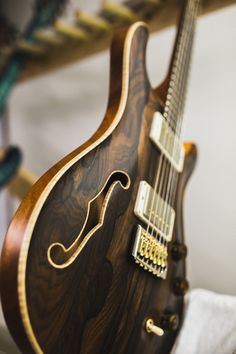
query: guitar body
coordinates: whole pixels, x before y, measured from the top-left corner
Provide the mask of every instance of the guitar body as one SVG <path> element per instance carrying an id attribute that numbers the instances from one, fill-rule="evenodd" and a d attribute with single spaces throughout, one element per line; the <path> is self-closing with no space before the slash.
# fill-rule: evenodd
<path id="1" fill-rule="evenodd" d="M 94 353 L 98 354 L 169 353 L 176 338 L 180 325 L 173 330 L 166 330 L 162 338 L 147 332 L 144 325 L 149 317 L 158 323 L 169 313 L 178 315 L 180 323 L 183 315 L 185 283 L 180 281 L 185 278 L 185 259 L 173 260 L 171 247 L 177 242 L 183 244 L 182 202 L 185 186 L 195 164 L 196 150 L 194 145 L 186 143 L 184 168 L 179 178 L 174 206 L 176 215 L 172 240 L 168 247 L 168 272 L 165 280 L 148 273 L 133 261 L 132 250 L 138 220 L 134 213 L 134 206 L 140 180 L 145 180 L 152 186 L 160 155 L 158 150 L 150 140 L 149 133 L 154 112 L 162 109 L 163 88 L 154 90 L 150 86 L 145 67 L 145 50 L 148 34 L 146 26 L 140 22 L 115 36 L 112 47 L 110 95 L 107 112 L 101 126 L 90 140 L 66 157 L 45 174 L 35 185 L 18 210 L 9 228 L 3 249 L 1 264 L 1 293 L 4 313 L 11 333 L 24 353 Z"/>

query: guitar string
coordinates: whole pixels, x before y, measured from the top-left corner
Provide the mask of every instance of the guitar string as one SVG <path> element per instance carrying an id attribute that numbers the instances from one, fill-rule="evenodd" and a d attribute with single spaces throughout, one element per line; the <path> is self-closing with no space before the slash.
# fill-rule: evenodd
<path id="1" fill-rule="evenodd" d="M 178 121 L 177 122 L 177 126 L 176 128 L 179 135 L 182 128 L 183 116 L 184 105 L 186 94 L 186 88 L 188 81 L 188 74 L 189 72 L 192 53 L 193 40 L 195 24 L 194 18 L 195 19 L 197 13 L 198 1 L 194 1 L 195 8 L 194 6 L 191 22 L 191 33 L 189 37 L 189 49 L 185 59 L 184 67 L 188 67 L 187 68 L 183 74 L 183 78 L 182 82 L 183 82 L 181 93 L 181 97 L 180 98 L 178 107 L 179 117 L 180 117 Z M 175 193 L 171 193 L 171 189 L 169 194 L 172 200 L 171 205 L 173 204 L 173 198 L 175 197 Z M 177 176 L 178 178 L 178 174 L 175 174 L 175 180 Z M 174 189 L 174 185 L 177 183 L 174 183 L 172 189 Z"/>
<path id="2" fill-rule="evenodd" d="M 179 99 L 173 100 L 174 104 L 172 104 L 169 114 L 174 116 L 179 119 L 175 122 L 176 130 L 176 134 L 180 135 L 180 128 L 182 119 L 179 113 L 180 109 L 183 105 L 184 101 L 183 97 L 185 89 L 185 85 L 186 75 L 188 68 L 186 68 L 187 60 L 189 54 L 191 49 L 190 46 L 192 38 L 190 33 L 192 28 L 192 20 L 188 18 L 186 22 L 186 27 L 183 32 L 184 39 L 183 42 L 184 43 L 179 49 L 179 54 L 181 58 L 181 67 L 180 65 L 178 57 L 176 61 L 176 65 L 179 69 L 176 75 L 176 85 L 175 95 Z M 169 202 L 169 197 L 171 194 L 171 186 L 176 183 L 176 179 L 178 175 L 178 173 L 172 165 L 169 178 L 167 186 L 167 193 L 165 197 L 167 204 L 173 206 Z M 172 157 L 176 150 L 176 140 L 174 140 L 172 151 Z M 169 219 L 170 213 L 167 216 L 167 206 L 163 217 Z M 187 36 L 186 34 L 189 30 L 189 35 Z M 174 106 L 174 109 L 171 108 Z"/>
<path id="3" fill-rule="evenodd" d="M 171 81 L 173 78 L 173 74 L 175 77 L 175 83 L 177 83 L 177 87 L 174 92 L 176 97 L 176 93 L 178 93 L 177 97 L 178 97 L 180 90 L 181 85 L 180 84 L 181 73 L 184 67 L 183 63 L 179 70 L 179 56 L 184 64 L 183 56 L 182 51 L 185 55 L 185 49 L 187 45 L 187 39 L 188 39 L 186 34 L 188 31 L 189 22 L 184 19 L 180 34 L 179 40 L 177 44 L 177 51 L 176 57 L 174 60 L 174 67 L 171 76 Z M 167 210 L 168 212 L 167 198 L 163 196 L 165 203 L 162 203 L 162 207 L 160 209 L 160 201 L 159 204 L 159 210 L 156 204 L 155 216 L 157 219 L 159 213 L 161 221 L 161 228 L 165 235 L 167 231 L 169 232 L 168 228 L 168 224 L 166 224 L 166 220 L 169 220 L 166 218 Z M 166 188 L 166 194 L 167 196 L 171 187 L 172 178 L 170 178 L 169 179 L 169 175 L 172 177 L 174 168 L 168 161 L 169 171 L 165 180 L 167 181 L 164 190 L 160 187 L 160 191 L 159 191 L 158 195 L 162 196 L 164 194 Z M 172 107 L 174 107 L 174 111 L 178 111 L 178 107 L 176 107 L 176 102 L 179 102 L 179 100 L 172 101 L 171 99 L 172 105 L 169 106 L 170 110 L 168 116 L 172 118 L 172 111 L 173 111 Z M 158 260 L 158 265 L 162 265 L 163 257 L 162 255 Z M 160 242 L 166 246 L 166 240 L 162 237 Z M 175 151 L 175 140 L 174 142 L 171 155 L 173 156 L 173 151 Z M 167 174 L 163 173 L 163 180 L 166 175 Z M 160 269 L 160 271 L 164 271 L 165 267 Z M 156 225 L 156 218 L 153 224 Z M 166 99 L 169 99 L 168 94 Z M 153 229 L 152 234 L 153 236 Z M 187 12 L 187 6 L 186 9 Z M 170 211 L 169 214 L 170 216 Z"/>
<path id="4" fill-rule="evenodd" d="M 151 220 L 154 218 L 152 225 L 156 225 L 156 219 L 158 217 L 162 223 L 163 220 L 157 215 L 157 210 L 160 203 L 156 200 L 156 203 L 155 212 L 153 212 L 154 207 L 155 195 L 161 195 L 161 193 L 158 193 L 158 189 L 161 191 L 165 185 L 164 181 L 166 180 L 165 176 L 168 178 L 168 174 L 166 175 L 167 171 L 168 173 L 168 168 L 169 168 L 167 159 L 163 156 L 163 152 L 161 154 L 158 166 L 157 175 L 155 182 L 154 191 L 152 198 L 151 205 L 149 210 L 150 212 L 148 220 L 147 229 L 146 228 L 147 233 L 150 233 L 149 230 L 151 228 L 151 236 L 153 236 L 154 232 L 154 230 L 153 226 L 151 227 Z M 184 19 L 181 21 L 180 36 L 183 31 L 184 26 L 185 22 Z M 171 116 L 167 115 L 166 119 L 170 126 L 173 126 L 173 122 L 170 120 Z M 160 240 L 161 238 L 161 244 L 163 240 L 163 237 L 158 235 L 158 233 L 155 229 L 156 234 L 156 238 Z M 159 188 L 157 188 L 157 187 L 160 174 L 161 172 L 161 177 L 160 181 Z M 161 169 L 162 165 L 163 165 L 166 164 L 166 166 Z M 165 142 L 167 141 L 167 137 L 165 137 Z M 164 206 L 162 202 L 162 210 Z"/>
<path id="5" fill-rule="evenodd" d="M 178 183 L 179 172 L 174 168 L 172 166 L 171 171 L 168 180 L 167 195 L 166 193 L 165 199 L 166 203 L 166 207 L 164 215 L 164 219 L 166 220 L 170 220 L 171 214 L 170 216 L 171 211 L 170 210 L 168 211 L 167 205 L 173 207 L 174 207 L 175 197 L 176 188 Z M 179 121 L 179 123 L 177 126 L 177 131 L 180 132 L 181 121 Z M 178 106 L 182 105 L 180 104 L 182 103 L 183 105 L 183 100 L 181 99 L 178 101 L 180 102 Z M 177 150 L 176 149 L 176 144 L 174 144 L 173 151 Z M 187 72 L 185 72 L 183 76 L 185 79 L 186 77 Z M 184 90 L 184 87 L 181 91 L 182 94 Z M 181 116 L 179 114 L 179 116 L 181 120 Z M 178 107 L 178 111 L 179 111 L 179 107 Z M 172 232 L 174 231 L 172 230 L 171 230 Z M 184 84 L 183 87 L 185 86 Z"/>
<path id="6" fill-rule="evenodd" d="M 171 68 L 169 85 L 166 98 L 163 116 L 168 119 L 172 122 L 172 130 L 176 133 L 175 131 L 176 127 L 176 123 L 174 113 L 172 117 L 172 113 L 176 112 L 176 108 L 175 104 L 178 104 L 179 100 L 179 92 L 176 88 L 176 86 L 179 86 L 179 80 L 176 79 L 178 72 L 178 68 L 180 52 L 185 44 L 183 39 L 181 40 L 184 35 L 186 37 L 187 30 L 186 27 L 187 21 L 186 21 L 188 17 L 186 15 L 188 10 L 189 4 L 192 0 L 185 0 L 185 5 L 183 10 L 183 14 L 181 16 L 181 20 L 180 27 L 178 31 L 178 40 L 175 46 L 174 54 L 175 54 L 171 62 Z"/>
<path id="7" fill-rule="evenodd" d="M 197 11 L 199 2 L 198 0 L 197 1 L 193 1 L 193 4 L 190 15 L 190 29 L 191 31 L 189 35 L 188 44 L 188 52 L 186 55 L 185 59 L 184 66 L 186 69 L 184 73 L 183 74 L 183 80 L 182 78 L 183 85 L 178 107 L 179 115 L 180 118 L 177 120 L 177 124 L 176 129 L 180 137 L 180 133 L 182 128 L 183 116 L 184 106 L 186 95 L 186 88 L 188 83 L 188 79 L 192 54 L 193 39 L 194 35 L 195 25 L 195 20 L 197 15 Z M 174 203 L 176 195 L 176 190 L 178 182 L 178 177 L 179 175 L 176 170 L 175 172 L 172 172 L 172 176 L 170 176 L 169 180 L 174 182 L 169 182 L 170 187 L 169 185 L 167 200 L 168 205 L 174 205 Z"/>
<path id="8" fill-rule="evenodd" d="M 168 198 L 170 203 L 172 204 L 170 205 L 173 205 L 176 191 L 177 186 L 177 182 L 179 181 L 174 182 L 174 183 L 172 187 L 172 190 L 170 190 L 169 198 Z M 177 176 L 178 178 L 178 172 L 175 177 L 174 177 L 176 181 Z M 185 99 L 185 98 L 184 96 L 183 99 L 183 103 Z M 189 73 L 186 73 L 186 77 L 188 74 Z M 183 113 L 184 112 L 181 112 L 181 116 Z M 183 110 L 182 108 L 181 110 Z M 186 83 L 187 85 L 187 82 Z M 186 93 L 186 90 L 185 91 Z"/>
<path id="9" fill-rule="evenodd" d="M 185 70 L 185 63 L 186 65 L 185 59 L 187 55 L 188 49 L 189 37 L 186 33 L 192 28 L 188 20 L 184 29 L 182 33 L 183 39 L 183 45 L 179 47 L 179 55 L 181 58 L 181 62 L 177 56 L 176 65 L 176 75 L 175 80 L 176 84 L 175 95 L 177 98 L 176 102 L 172 101 L 171 110 L 170 108 L 169 114 L 174 116 L 178 116 L 179 108 L 182 103 L 182 94 L 184 90 L 184 77 L 183 73 Z M 166 194 L 164 198 L 165 202 L 165 208 L 163 214 L 163 218 L 166 222 L 164 231 L 169 234 L 171 211 L 168 206 L 174 207 L 169 202 L 170 197 L 172 190 L 172 186 L 177 182 L 176 177 L 178 174 L 175 168 L 171 163 L 170 173 L 168 177 Z M 172 146 L 172 151 L 171 155 L 174 156 L 176 149 L 176 138 Z M 176 125 L 176 120 L 175 125 L 176 134 L 178 134 L 180 131 Z"/>
<path id="10" fill-rule="evenodd" d="M 154 192 L 152 196 L 152 199 L 150 208 L 148 211 L 150 212 L 149 215 L 147 227 L 146 230 L 148 234 L 151 227 L 152 230 L 151 236 L 152 234 L 153 236 L 154 228 L 152 227 L 151 226 L 151 222 L 153 211 L 155 197 L 155 193 L 158 193 L 158 187 L 157 189 L 158 183 L 158 179 L 159 181 L 160 173 L 164 170 L 161 170 L 163 162 L 164 156 L 164 155 L 161 151 L 158 167 L 154 188 Z M 170 119 L 170 115 L 167 115 L 166 119 L 169 124 L 172 125 Z M 154 213 L 154 223 L 156 220 L 156 213 Z M 160 185 L 161 187 L 162 185 L 162 180 L 161 178 Z M 184 21 L 182 21 L 181 24 L 182 27 L 184 22 Z M 157 204 L 159 203 L 156 203 L 156 206 L 155 211 L 157 208 Z M 163 176 L 163 173 L 162 174 Z"/>
<path id="11" fill-rule="evenodd" d="M 169 182 L 173 180 L 172 175 L 175 174 L 173 170 L 173 166 L 171 164 L 169 167 L 166 161 L 166 166 L 164 169 L 163 178 L 162 178 L 159 186 L 159 190 L 166 189 L 166 193 L 172 195 L 169 192 L 171 188 L 171 183 Z M 187 29 L 186 27 L 190 28 L 192 24 L 189 25 L 189 20 L 188 17 L 185 21 L 185 18 L 182 23 L 182 28 L 180 34 L 180 38 L 185 35 L 185 39 L 182 42 L 182 49 L 181 46 L 177 49 L 182 52 L 185 48 L 190 39 L 189 38 L 190 36 L 186 38 Z M 169 173 L 171 176 L 166 186 L 163 182 L 164 182 L 164 177 L 166 174 L 166 170 L 168 173 L 168 166 L 169 168 Z M 157 212 L 157 203 L 156 202 L 156 206 L 154 216 L 154 224 L 155 226 L 156 219 L 158 216 L 156 210 Z M 166 207 L 168 206 L 163 204 L 165 208 L 164 209 L 163 216 L 164 214 L 163 220 L 165 220 L 165 218 L 168 208 Z M 187 4 L 186 7 L 185 11 L 187 12 L 188 8 L 188 6 L 192 6 L 191 5 L 191 0 L 190 1 L 190 3 Z M 154 197 L 153 197 L 151 209 L 153 209 L 154 199 Z M 151 210 L 150 215 L 150 220 L 153 214 L 153 210 Z M 172 155 L 175 148 L 175 143 L 172 150 Z M 167 116 L 172 118 L 171 112 L 172 110 L 169 113 L 171 113 Z M 152 232 L 151 234 L 153 235 L 154 230 L 152 227 Z M 173 60 L 178 62 L 178 57 L 177 55 L 177 59 Z M 178 86 L 180 80 L 176 80 L 178 82 Z M 178 68 L 178 66 L 176 63 L 176 67 Z M 163 164 L 159 163 L 159 166 Z M 170 108 L 174 107 L 172 105 Z M 184 66 L 182 65 L 181 69 Z M 179 107 L 177 107 L 178 111 Z M 179 52 L 178 55 L 180 55 Z M 177 74 L 180 75 L 180 73 Z M 167 120 L 170 121 L 170 119 Z M 157 185 L 157 183 L 154 184 Z M 156 190 L 156 188 L 153 189 Z M 178 47 L 178 42 L 177 45 Z M 180 85 L 183 86 L 185 85 Z M 175 90 L 174 93 L 176 92 Z M 175 102 L 176 104 L 176 99 Z M 179 99 L 178 102 L 180 101 Z M 162 215 L 162 210 L 161 213 Z"/>

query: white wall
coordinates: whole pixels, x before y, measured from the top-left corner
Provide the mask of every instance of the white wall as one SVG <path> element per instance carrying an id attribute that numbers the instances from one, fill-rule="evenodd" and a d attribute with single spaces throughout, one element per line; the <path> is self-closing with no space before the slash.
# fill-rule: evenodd
<path id="1" fill-rule="evenodd" d="M 197 143 L 199 150 L 198 165 L 188 188 L 185 203 L 185 216 L 186 232 L 189 248 L 189 277 L 192 287 L 202 287 L 229 294 L 236 294 L 236 270 L 235 266 L 236 232 L 236 201 L 235 197 L 236 165 L 235 149 L 236 123 L 235 71 L 236 55 L 236 5 L 200 19 L 198 28 L 185 116 L 187 121 L 185 133 L 186 140 L 192 140 Z M 105 53 L 43 78 L 21 85 L 15 89 L 10 101 L 12 141 L 19 144 L 25 153 L 25 165 L 40 175 L 59 159 L 79 145 L 93 133 L 103 116 L 106 106 L 108 90 L 108 54 Z M 173 40 L 174 30 L 170 29 L 152 36 L 148 49 L 148 68 L 153 84 L 157 84 L 164 76 Z"/>

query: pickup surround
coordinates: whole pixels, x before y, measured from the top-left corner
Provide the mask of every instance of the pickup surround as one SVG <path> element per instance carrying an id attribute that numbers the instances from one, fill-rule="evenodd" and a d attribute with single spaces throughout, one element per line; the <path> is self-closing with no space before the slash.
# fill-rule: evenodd
<path id="1" fill-rule="evenodd" d="M 135 215 L 142 221 L 147 224 L 150 228 L 155 230 L 155 232 L 160 234 L 167 242 L 171 241 L 174 223 L 175 217 L 175 212 L 173 208 L 163 199 L 159 196 L 149 184 L 145 181 L 141 181 L 139 187 L 134 210 Z"/>
<path id="2" fill-rule="evenodd" d="M 182 172 L 183 169 L 184 157 L 185 156 L 183 144 L 179 138 L 174 132 L 160 112 L 155 112 L 153 118 L 152 125 L 150 131 L 150 138 L 153 142 L 160 150 L 174 167 L 178 172 Z"/>

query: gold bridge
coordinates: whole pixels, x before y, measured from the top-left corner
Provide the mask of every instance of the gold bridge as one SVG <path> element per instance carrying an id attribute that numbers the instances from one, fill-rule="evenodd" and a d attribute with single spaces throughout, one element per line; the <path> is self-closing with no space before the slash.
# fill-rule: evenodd
<path id="1" fill-rule="evenodd" d="M 146 270 L 158 277 L 165 279 L 166 278 L 168 262 L 167 261 L 168 254 L 167 249 L 167 243 L 161 236 L 158 238 L 150 234 L 139 225 L 138 224 L 138 228 L 133 249 L 132 254 L 134 258 L 136 263 L 137 263 Z"/>

